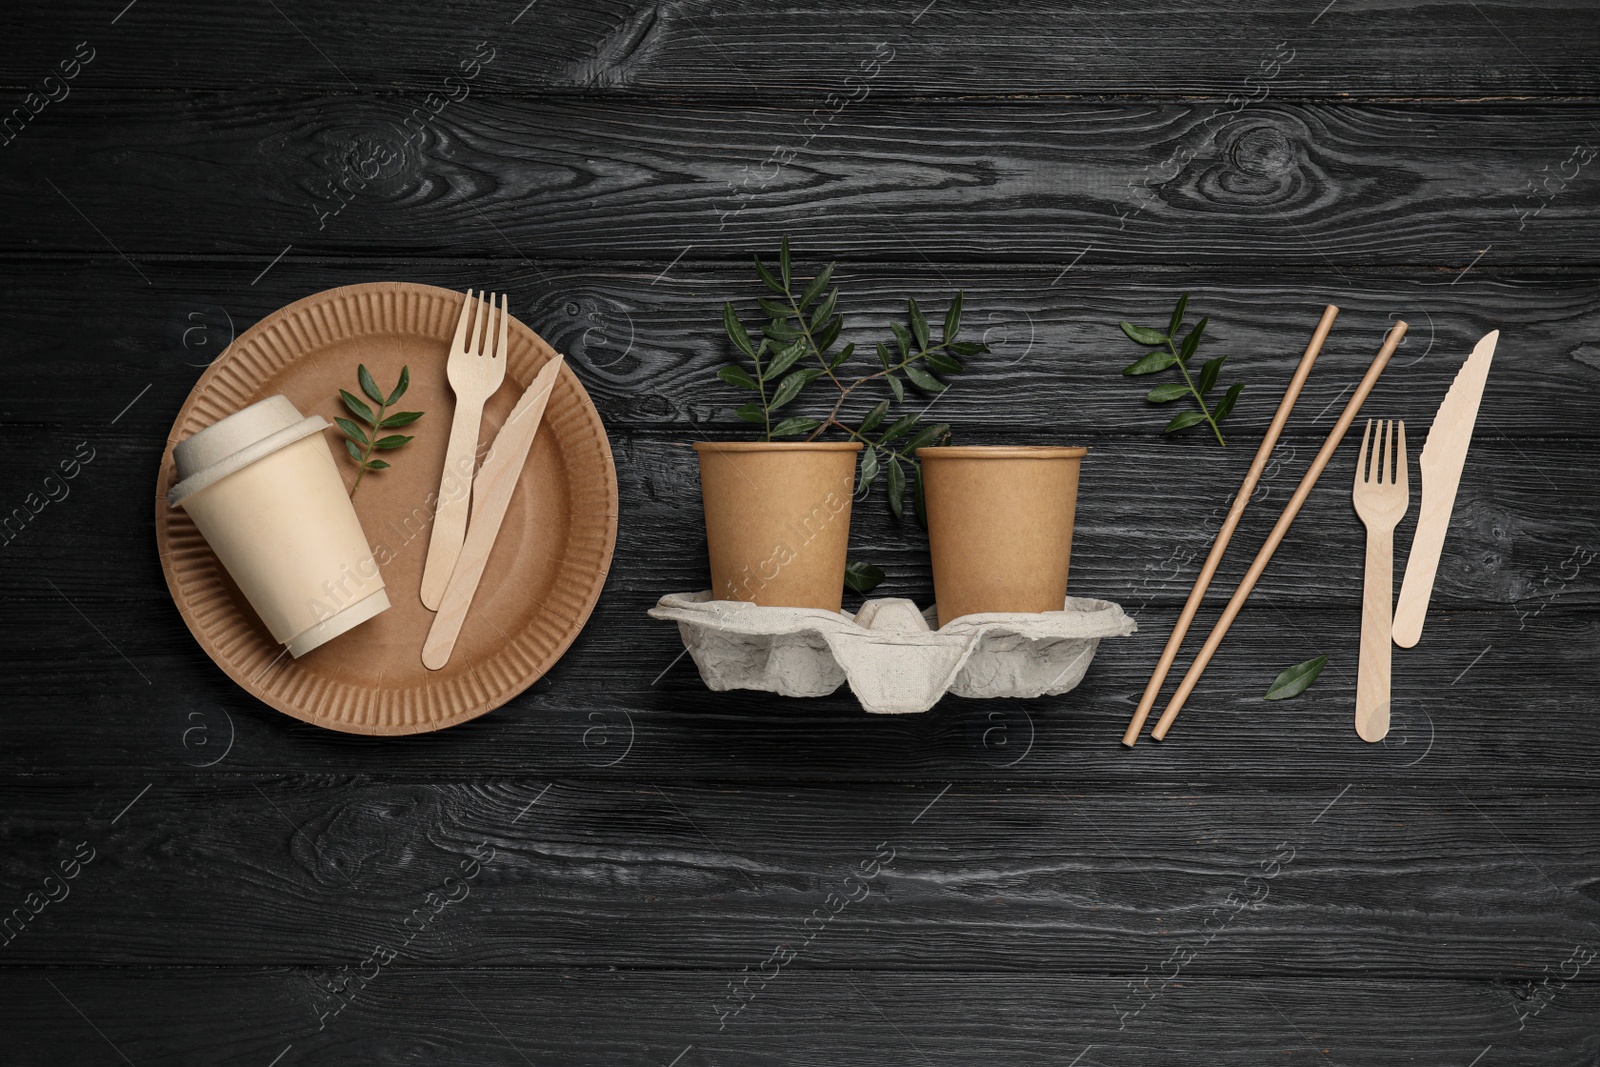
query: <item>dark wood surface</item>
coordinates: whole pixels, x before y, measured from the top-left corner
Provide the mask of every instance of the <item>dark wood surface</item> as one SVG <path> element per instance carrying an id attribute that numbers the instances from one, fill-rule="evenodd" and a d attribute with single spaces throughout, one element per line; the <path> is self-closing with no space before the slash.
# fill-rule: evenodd
<path id="1" fill-rule="evenodd" d="M 0 1062 L 23 1064 L 1158 1064 L 1593 1065 L 1600 1056 L 1600 726 L 1600 527 L 1600 7 L 1577 3 L 1045 4 L 712 5 L 701 3 L 65 2 L 0 11 L 0 117 L 25 110 L 0 136 L 0 512 L 29 511 L 0 547 L 1 781 Z M 317 731 L 245 698 L 199 651 L 168 598 L 153 544 L 150 497 L 167 428 L 195 379 L 237 333 L 282 304 L 334 285 L 385 278 L 510 290 L 515 312 L 566 353 L 608 423 L 623 513 L 613 574 L 588 628 L 554 671 L 500 711 L 439 735 L 381 741 Z M 924 716 L 867 717 L 846 694 L 809 702 L 704 690 L 673 629 L 643 615 L 661 594 L 707 584 L 692 439 L 740 432 L 721 384 L 720 302 L 755 296 L 747 258 L 788 233 L 809 263 L 838 258 L 852 325 L 879 331 L 905 296 L 965 291 L 968 324 L 993 345 L 938 408 L 966 440 L 1087 443 L 1073 561 L 1073 591 L 1121 602 L 1142 630 L 1103 645 L 1082 687 L 1059 699 L 987 702 L 949 698 Z M 1423 431 L 1472 341 L 1503 331 L 1421 646 L 1396 656 L 1394 732 L 1368 747 L 1351 730 L 1364 537 L 1348 501 L 1355 449 L 1339 453 L 1168 743 L 1124 751 L 1116 741 L 1321 305 L 1345 309 L 1199 622 L 1213 619 L 1393 319 L 1412 329 L 1368 407 Z M 1115 321 L 1157 321 L 1186 290 L 1245 391 L 1226 448 L 1159 434 L 1164 419 L 1118 371 L 1134 354 Z M 857 508 L 852 543 L 890 573 L 882 594 L 932 600 L 924 539 L 871 501 Z M 1320 652 L 1333 662 L 1315 687 L 1291 704 L 1259 699 L 1278 670 Z M 891 851 L 862 899 L 839 905 L 846 876 Z M 426 114 L 471 56 L 483 59 L 464 96 Z M 62 492 L 44 479 L 73 456 L 91 456 Z M 349 175 L 382 152 L 393 158 L 370 181 Z M 90 51 L 66 87 L 43 79 Z"/>

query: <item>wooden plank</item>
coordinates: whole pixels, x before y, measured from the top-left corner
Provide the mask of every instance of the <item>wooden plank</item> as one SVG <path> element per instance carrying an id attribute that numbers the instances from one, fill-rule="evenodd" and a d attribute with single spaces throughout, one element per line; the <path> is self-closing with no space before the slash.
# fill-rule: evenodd
<path id="1" fill-rule="evenodd" d="M 102 87 L 199 88 L 295 84 L 338 91 L 451 90 L 443 78 L 475 73 L 465 84 L 477 92 L 675 93 L 789 100 L 796 94 L 972 94 L 1151 93 L 1254 97 L 1261 95 L 1595 95 L 1600 89 L 1592 59 L 1592 11 L 1584 4 L 1441 3 L 1422 7 L 1343 3 L 1231 5 L 1214 1 L 1109 7 L 1016 2 L 973 9 L 916 1 L 740 8 L 705 3 L 579 2 L 408 4 L 393 9 L 362 3 L 333 7 L 299 4 L 210 6 L 203 21 L 150 4 L 124 12 L 84 0 L 54 6 L 48 21 L 12 16 L 0 25 L 0 64 L 8 89 L 62 89 L 41 83 L 87 37 L 95 56 L 71 84 Z M 460 61 L 476 55 L 482 41 L 492 50 L 488 64 L 463 68 Z"/>
<path id="2" fill-rule="evenodd" d="M 358 961 L 377 944 L 405 943 L 408 964 L 462 966 L 755 968 L 775 943 L 805 938 L 814 908 L 832 913 L 796 968 L 1133 973 L 1156 967 L 1181 943 L 1196 950 L 1183 969 L 1192 976 L 1498 976 L 1536 980 L 1577 942 L 1592 943 L 1600 907 L 1586 892 L 1600 849 L 1592 831 L 1600 806 L 1593 789 L 1508 792 L 1353 783 L 1292 797 L 1226 789 L 1095 792 L 1024 781 L 1001 790 L 954 786 L 535 782 L 474 777 L 421 784 L 301 775 L 264 780 L 119 781 L 115 787 L 19 785 L 0 827 L 10 857 L 4 888 L 18 915 L 5 948 L 10 966 L 88 964 L 294 966 Z M 27 896 L 67 859 L 82 867 L 46 904 Z"/>
<path id="3" fill-rule="evenodd" d="M 1537 1001 L 1525 986 L 1435 977 L 1422 983 L 1377 979 L 1187 979 L 1119 1030 L 1133 976 L 952 974 L 910 976 L 876 968 L 843 976 L 785 971 L 722 1029 L 711 1005 L 726 1002 L 727 975 L 656 971 L 534 973 L 435 968 L 421 973 L 396 966 L 379 973 L 318 1031 L 318 1005 L 330 1002 L 327 973 L 198 969 L 180 972 L 83 969 L 8 973 L 0 982 L 0 1011 L 16 1063 L 58 1063 L 170 1062 L 301 1064 L 333 1059 L 350 1067 L 386 1067 L 420 1050 L 440 1062 L 505 1064 L 554 1063 L 584 1067 L 807 1063 L 850 1065 L 971 1063 L 975 1051 L 1009 1065 L 1160 1065 L 1174 1062 L 1305 1065 L 1358 1063 L 1370 1067 L 1409 1067 L 1420 1062 L 1466 1065 L 1492 1048 L 1492 1063 L 1514 1067 L 1584 1067 L 1592 1061 L 1597 989 L 1586 973 L 1565 984 L 1555 977 Z"/>
<path id="4" fill-rule="evenodd" d="M 80 106 L 43 114 L 10 149 L 17 164 L 0 175 L 0 197 L 29 209 L 0 242 L 0 251 L 119 249 L 134 258 L 155 253 L 241 254 L 265 264 L 291 245 L 296 252 L 605 259 L 737 258 L 770 249 L 785 231 L 802 247 L 878 261 L 1005 260 L 1061 271 L 1076 264 L 1348 268 L 1398 264 L 1438 266 L 1441 284 L 1472 268 L 1503 264 L 1594 265 L 1600 243 L 1600 184 L 1593 181 L 1600 107 L 1493 104 L 1313 105 L 1268 102 L 1223 119 L 1207 104 L 1038 102 L 905 104 L 869 100 L 819 128 L 803 108 L 471 97 L 409 127 L 416 96 L 291 96 L 267 93 L 86 94 Z"/>
<path id="5" fill-rule="evenodd" d="M 1592 413 L 1600 382 L 1600 304 L 1594 272 L 1528 273 L 1479 268 L 1449 285 L 1430 270 L 1363 271 L 1348 282 L 1326 271 L 1155 271 L 1078 267 L 1069 272 L 953 262 L 917 266 L 846 263 L 836 271 L 849 337 L 869 350 L 904 313 L 908 295 L 940 315 L 950 293 L 964 291 L 964 336 L 990 344 L 930 412 L 966 436 L 1030 428 L 1042 438 L 1114 447 L 1140 440 L 1163 443 L 1162 460 L 1190 455 L 1220 468 L 1213 488 L 1236 485 L 1326 302 L 1343 309 L 1285 433 L 1300 465 L 1315 449 L 1394 318 L 1406 318 L 1412 329 L 1371 400 L 1373 413 L 1406 419 L 1418 441 L 1473 343 L 1491 328 L 1505 335 L 1486 392 L 1481 439 L 1501 444 L 1535 436 L 1587 442 L 1600 438 Z M 322 289 L 379 279 L 405 279 L 462 290 L 487 286 L 513 293 L 513 312 L 566 354 L 608 424 L 617 429 L 743 436 L 749 427 L 731 416 L 740 395 L 713 375 L 735 352 L 721 330 L 721 305 L 731 299 L 752 326 L 762 320 L 754 299 L 764 292 L 749 265 L 668 264 L 670 257 L 629 266 L 564 263 L 537 268 L 506 260 L 445 261 L 302 260 L 291 253 L 252 285 L 269 261 L 144 260 L 153 289 L 119 258 L 0 259 L 0 287 L 13 296 L 0 339 L 13 358 L 0 365 L 0 383 L 11 405 L 0 425 L 0 438 L 25 455 L 35 440 L 103 430 L 163 441 L 172 416 L 202 370 L 239 333 L 278 307 Z M 1161 325 L 1182 292 L 1191 292 L 1191 319 L 1210 316 L 1204 354 L 1229 354 L 1224 380 L 1248 383 L 1228 430 L 1236 445 L 1223 454 L 1185 437 L 1159 436 L 1174 410 L 1142 400 L 1153 380 L 1124 378 L 1120 370 L 1143 352 L 1117 329 L 1119 319 Z M 18 494 L 31 476 L 19 460 L 0 479 L 18 478 Z M 805 277 L 827 261 L 805 257 Z M 877 395 L 845 412 L 862 413 Z"/>
<path id="6" fill-rule="evenodd" d="M 1532 761 L 1542 782 L 1569 787 L 1591 785 L 1600 743 L 1591 730 L 1573 729 L 1551 747 L 1548 727 L 1591 705 L 1600 677 L 1591 652 L 1599 636 L 1592 610 L 1552 609 L 1519 632 L 1517 617 L 1499 613 L 1442 613 L 1435 619 L 1443 646 L 1397 657 L 1394 726 L 1380 747 L 1360 744 L 1352 729 L 1357 609 L 1280 610 L 1265 601 L 1241 620 L 1171 739 L 1127 753 L 1115 748 L 1178 606 L 1144 610 L 1141 637 L 1102 643 L 1085 683 L 1066 696 L 1024 702 L 947 699 L 927 714 L 884 718 L 865 715 L 846 690 L 817 700 L 791 700 L 756 692 L 708 693 L 670 626 L 643 617 L 660 590 L 613 585 L 584 634 L 547 677 L 491 715 L 437 735 L 385 744 L 376 764 L 374 742 L 297 723 L 246 696 L 206 659 L 171 610 L 148 610 L 134 626 L 128 608 L 81 605 L 100 633 L 62 601 L 33 606 L 31 628 L 5 628 L 13 703 L 0 723 L 0 770 L 29 778 L 74 781 L 133 773 L 162 778 L 298 772 L 379 774 L 409 778 L 474 771 L 519 779 L 812 780 L 1013 781 L 1023 776 L 1123 789 L 1238 783 L 1293 792 L 1338 788 L 1352 780 L 1522 787 Z M 1279 670 L 1322 652 L 1333 662 L 1314 688 L 1290 705 L 1265 704 L 1260 697 Z"/>

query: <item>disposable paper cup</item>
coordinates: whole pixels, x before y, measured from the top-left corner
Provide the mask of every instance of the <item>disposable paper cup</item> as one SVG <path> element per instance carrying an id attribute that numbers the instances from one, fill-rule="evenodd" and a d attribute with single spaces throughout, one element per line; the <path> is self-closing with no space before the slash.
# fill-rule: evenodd
<path id="1" fill-rule="evenodd" d="M 694 446 L 698 454 L 714 598 L 743 601 L 765 606 L 817 608 L 838 613 L 841 609 L 852 499 L 859 442 L 698 442 Z"/>
<path id="2" fill-rule="evenodd" d="M 180 442 L 173 448 L 178 480 L 168 494 L 169 505 L 184 508 L 274 637 L 296 658 L 389 608 L 383 580 L 322 430 L 329 426 L 321 416 L 305 417 L 281 394 L 253 404 Z"/>
<path id="3" fill-rule="evenodd" d="M 1088 451 L 1080 447 L 1015 447 L 949 446 L 918 449 L 917 457 L 921 461 L 938 616 L 941 627 L 956 618 L 979 613 L 1035 613 L 1064 610 L 1081 457 Z"/>

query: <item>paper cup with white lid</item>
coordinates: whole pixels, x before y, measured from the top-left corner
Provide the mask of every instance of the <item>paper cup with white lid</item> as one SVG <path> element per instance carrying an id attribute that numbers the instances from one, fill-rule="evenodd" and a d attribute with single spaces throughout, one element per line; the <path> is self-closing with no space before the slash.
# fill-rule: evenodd
<path id="1" fill-rule="evenodd" d="M 173 449 L 177 481 L 168 494 L 168 504 L 185 510 L 275 639 L 297 658 L 389 608 L 382 577 L 323 432 L 330 425 L 320 416 L 305 417 L 285 396 L 278 395 L 251 405 L 178 443 Z"/>

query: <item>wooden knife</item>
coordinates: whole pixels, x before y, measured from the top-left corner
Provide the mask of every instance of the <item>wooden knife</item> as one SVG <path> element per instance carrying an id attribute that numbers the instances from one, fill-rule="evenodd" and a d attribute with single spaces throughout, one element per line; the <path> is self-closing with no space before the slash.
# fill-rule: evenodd
<path id="1" fill-rule="evenodd" d="M 1412 648 L 1420 638 L 1442 549 L 1483 392 L 1498 339 L 1497 329 L 1482 338 L 1460 370 L 1436 413 L 1419 460 L 1422 488 L 1418 523 L 1409 554 L 1393 625 L 1393 639 L 1399 647 Z"/>
<path id="2" fill-rule="evenodd" d="M 448 662 L 534 440 L 564 358 L 559 352 L 543 367 L 513 408 L 474 480 L 471 509 L 466 537 L 422 650 L 422 661 L 429 670 L 438 670 Z"/>

